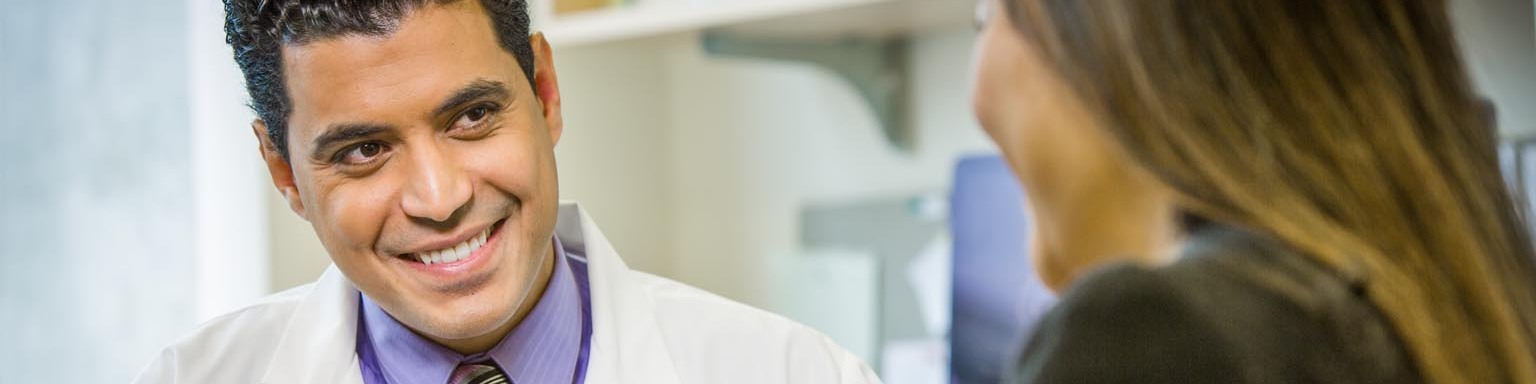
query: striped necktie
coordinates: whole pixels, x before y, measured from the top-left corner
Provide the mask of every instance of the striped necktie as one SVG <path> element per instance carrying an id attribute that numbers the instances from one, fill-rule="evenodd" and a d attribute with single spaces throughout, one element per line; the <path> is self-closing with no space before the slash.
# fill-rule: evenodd
<path id="1" fill-rule="evenodd" d="M 449 380 L 449 384 L 511 384 L 510 380 L 494 365 L 484 364 L 463 364 L 456 368 Z"/>

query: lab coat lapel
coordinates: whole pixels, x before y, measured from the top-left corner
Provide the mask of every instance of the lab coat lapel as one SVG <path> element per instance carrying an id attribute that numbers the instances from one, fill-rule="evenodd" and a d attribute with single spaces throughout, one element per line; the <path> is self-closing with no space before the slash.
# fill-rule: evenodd
<path id="1" fill-rule="evenodd" d="M 274 384 L 337 383 L 362 384 L 362 379 L 355 350 L 358 303 L 358 292 L 339 270 L 333 264 L 324 273 L 288 320 L 285 330 L 280 337 L 275 355 L 261 381 Z"/>
<path id="2" fill-rule="evenodd" d="M 591 299 L 593 330 L 586 381 L 596 383 L 676 383 L 680 381 L 656 320 L 653 303 L 648 290 L 632 281 L 633 274 L 620 258 L 591 218 L 576 203 L 562 203 L 557 224 L 557 235 L 565 246 L 587 256 Z"/>

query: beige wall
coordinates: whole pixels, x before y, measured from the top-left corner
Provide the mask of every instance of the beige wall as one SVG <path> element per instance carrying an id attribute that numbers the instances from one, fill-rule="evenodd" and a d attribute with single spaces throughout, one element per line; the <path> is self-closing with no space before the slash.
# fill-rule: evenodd
<path id="1" fill-rule="evenodd" d="M 808 204 L 946 191 L 954 159 L 962 153 L 991 151 L 991 146 L 969 117 L 967 76 L 971 30 L 962 28 L 919 37 L 912 51 L 913 111 L 918 142 L 914 153 L 896 152 L 883 138 L 874 115 L 842 80 L 819 68 L 804 64 L 706 57 L 694 45 L 677 45 L 668 57 L 667 68 L 675 86 L 670 96 L 671 124 L 665 128 L 673 143 L 668 163 L 676 183 L 672 202 L 675 223 L 672 277 L 754 305 L 775 309 L 776 292 L 782 289 L 773 274 L 787 256 L 799 254 L 800 209 Z"/>
<path id="2" fill-rule="evenodd" d="M 633 268 L 665 274 L 671 269 L 671 237 L 674 224 L 671 202 L 675 182 L 666 166 L 667 154 L 672 151 L 670 138 L 664 130 L 671 118 L 665 111 L 665 96 L 670 89 L 660 53 L 670 46 L 672 41 L 642 41 L 591 49 L 558 51 L 555 56 L 561 83 L 566 128 L 556 150 L 562 199 L 579 201 L 602 227 L 609 239 Z"/>
<path id="3" fill-rule="evenodd" d="M 271 271 L 270 287 L 273 292 L 280 291 L 299 285 L 314 281 L 330 262 L 327 254 L 309 223 L 290 210 L 288 204 L 268 181 L 264 186 L 268 218 L 269 248 L 271 254 L 269 267 Z"/>

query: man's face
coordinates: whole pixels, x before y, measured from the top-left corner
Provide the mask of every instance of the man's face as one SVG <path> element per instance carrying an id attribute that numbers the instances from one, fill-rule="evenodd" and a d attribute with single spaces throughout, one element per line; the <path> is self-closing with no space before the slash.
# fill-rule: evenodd
<path id="1" fill-rule="evenodd" d="M 551 252 L 551 239 L 558 202 L 557 181 L 552 149 L 560 134 L 559 101 L 546 42 L 535 36 L 537 81 L 530 85 L 513 56 L 501 48 L 485 11 L 473 0 L 425 6 L 404 18 L 395 32 L 382 36 L 350 35 L 283 47 L 283 68 L 292 107 L 288 137 L 290 161 L 263 150 L 275 182 L 295 211 L 311 223 L 338 268 L 363 292 L 406 326 L 445 345 L 506 330 L 527 291 L 543 289 L 536 281 Z M 267 132 L 257 123 L 258 137 Z"/>

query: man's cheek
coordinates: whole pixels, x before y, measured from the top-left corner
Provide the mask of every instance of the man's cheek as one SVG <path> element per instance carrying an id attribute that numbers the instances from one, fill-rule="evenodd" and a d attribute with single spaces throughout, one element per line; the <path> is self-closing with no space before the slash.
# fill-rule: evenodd
<path id="1" fill-rule="evenodd" d="M 535 179 L 538 174 L 538 161 L 534 158 L 526 155 L 526 151 L 517 150 L 515 151 L 490 151 L 479 153 L 472 157 L 475 163 L 473 167 L 482 178 L 496 187 L 511 192 L 519 192 L 529 190 L 526 186 L 535 183 Z"/>
<path id="2" fill-rule="evenodd" d="M 379 237 L 379 231 L 383 228 L 389 206 L 387 199 L 382 197 L 388 194 L 361 188 L 339 188 L 334 190 L 329 200 L 325 202 L 327 215 L 332 219 L 335 236 L 347 253 L 371 253 L 375 242 Z"/>

